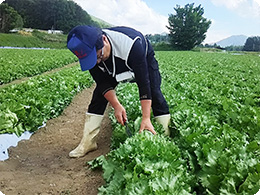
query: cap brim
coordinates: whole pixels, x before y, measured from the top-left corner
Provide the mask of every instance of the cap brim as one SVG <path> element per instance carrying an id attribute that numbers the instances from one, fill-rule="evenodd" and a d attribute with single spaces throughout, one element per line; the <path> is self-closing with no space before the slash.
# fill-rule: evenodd
<path id="1" fill-rule="evenodd" d="M 95 46 L 94 48 L 88 56 L 84 58 L 79 59 L 80 64 L 82 72 L 83 71 L 84 71 L 92 69 L 96 64 L 97 60 L 97 56 Z"/>

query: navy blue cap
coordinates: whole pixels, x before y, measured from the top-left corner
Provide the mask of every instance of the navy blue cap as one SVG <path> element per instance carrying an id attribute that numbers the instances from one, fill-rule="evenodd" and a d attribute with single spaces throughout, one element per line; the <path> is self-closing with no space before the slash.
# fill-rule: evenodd
<path id="1" fill-rule="evenodd" d="M 97 61 L 97 56 L 96 51 L 102 48 L 103 46 L 102 33 L 101 29 L 95 27 L 89 26 L 77 26 L 70 31 L 67 38 L 67 45 L 68 49 L 74 53 L 78 58 L 81 66 L 81 70 L 84 71 L 89 70 L 95 66 Z"/>

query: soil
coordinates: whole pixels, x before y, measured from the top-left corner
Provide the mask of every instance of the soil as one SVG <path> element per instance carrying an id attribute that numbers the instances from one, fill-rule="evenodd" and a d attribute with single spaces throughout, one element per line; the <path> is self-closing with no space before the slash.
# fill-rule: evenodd
<path id="1" fill-rule="evenodd" d="M 107 154 L 110 149 L 111 125 L 108 116 L 108 111 L 105 112 L 97 142 L 98 146 L 97 150 L 89 153 L 85 156 L 80 158 L 69 158 L 68 153 L 75 148 L 80 141 L 82 135 L 84 123 L 85 113 L 91 98 L 94 85 L 90 88 L 84 90 L 74 98 L 72 102 L 64 111 L 62 115 L 54 119 L 48 121 L 45 127 L 40 129 L 31 136 L 30 140 L 20 141 L 17 147 L 11 147 L 9 150 L 9 159 L 4 161 L 0 162 L 0 191 L 6 195 L 54 195 L 58 194 L 83 195 L 97 195 L 99 187 L 105 183 L 103 179 L 101 170 L 94 171 L 90 169 L 86 162 L 92 160 L 101 155 Z"/>

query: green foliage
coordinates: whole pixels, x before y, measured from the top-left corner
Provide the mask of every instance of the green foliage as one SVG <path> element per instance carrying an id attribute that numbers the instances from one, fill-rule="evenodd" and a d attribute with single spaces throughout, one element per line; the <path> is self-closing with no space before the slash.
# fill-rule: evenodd
<path id="1" fill-rule="evenodd" d="M 204 11 L 200 4 L 198 7 L 194 7 L 194 3 L 191 4 L 187 4 L 183 8 L 178 5 L 174 9 L 176 13 L 177 14 L 170 14 L 168 20 L 169 24 L 170 25 L 166 27 L 170 30 L 170 41 L 173 47 L 180 50 L 190 50 L 196 46 L 202 43 L 203 41 L 206 37 L 205 33 L 206 33 L 211 23 L 212 22 L 203 17 Z"/>
<path id="2" fill-rule="evenodd" d="M 159 135 L 153 136 L 149 133 L 141 134 L 135 133 L 134 137 L 128 139 L 124 130 L 113 124 L 117 121 L 112 120 L 112 124 L 116 127 L 113 131 L 113 140 L 120 143 L 113 143 L 115 147 L 98 165 L 102 164 L 107 184 L 100 188 L 100 194 L 222 194 L 235 194 L 254 195 L 260 188 L 260 109 L 260 86 L 260 59 L 258 55 L 237 55 L 218 53 L 182 52 L 156 52 L 156 56 L 159 63 L 162 77 L 162 90 L 170 107 L 171 119 L 170 127 L 172 139 Z M 127 107 L 129 124 L 133 128 L 140 115 L 140 106 L 137 95 L 136 86 L 123 84 L 117 90 L 119 100 L 124 106 L 131 105 Z M 172 184 L 163 175 L 167 173 L 170 178 L 178 183 L 185 192 L 171 191 Z M 164 165 L 168 163 L 174 166 L 175 162 L 180 164 L 172 169 L 170 168 L 155 170 L 157 162 L 161 164 L 162 160 Z M 161 127 L 155 126 L 155 130 L 161 134 Z M 159 177 L 159 185 L 154 179 L 154 174 Z M 180 171 L 181 177 L 174 177 Z M 157 154 L 161 154 L 159 159 Z M 158 186 L 153 189 L 153 185 Z"/>
<path id="3" fill-rule="evenodd" d="M 23 23 L 22 18 L 18 13 L 17 11 L 16 11 L 11 7 L 4 3 L 3 3 L 1 4 L 0 5 L 0 33 L 7 33 L 11 30 L 15 28 L 21 28 L 23 27 Z"/>
<path id="4" fill-rule="evenodd" d="M 141 134 L 137 134 L 133 137 L 126 140 L 126 142 L 117 149 L 108 154 L 107 159 L 102 158 L 102 166 L 104 170 L 104 178 L 107 184 L 99 189 L 100 194 L 175 194 L 190 194 L 191 189 L 190 185 L 193 181 L 194 178 L 188 174 L 185 162 L 181 160 L 181 155 L 178 147 L 164 136 L 160 135 L 153 135 L 147 131 L 146 131 Z"/>
<path id="5" fill-rule="evenodd" d="M 260 51 L 260 36 L 256 36 L 254 37 L 250 37 L 247 39 L 245 44 L 243 48 L 243 51 Z"/>
<path id="6" fill-rule="evenodd" d="M 49 43 L 53 43 L 51 44 L 55 45 L 55 43 L 61 43 L 63 44 L 63 48 L 67 47 L 66 46 L 67 40 L 67 35 L 61 34 L 49 34 L 49 33 L 47 34 L 46 32 L 42 32 L 38 30 L 33 30 L 32 35 L 32 36 L 37 38 L 43 42 L 43 41 Z M 54 46 L 53 46 L 50 48 L 58 48 Z"/>
<path id="7" fill-rule="evenodd" d="M 74 66 L 74 67 L 66 69 L 47 75 L 42 75 L 34 77 L 27 81 L 21 83 L 8 86 L 0 89 L 0 133 L 15 133 L 18 135 L 25 131 L 36 131 L 43 123 L 52 118 L 59 116 L 66 106 L 68 106 L 74 96 L 84 88 L 89 87 L 93 82 L 89 74 L 82 72 L 78 66 Z"/>
<path id="8" fill-rule="evenodd" d="M 47 30 L 50 29 L 56 29 L 64 31 L 66 33 L 70 31 L 73 27 L 82 24 L 94 25 L 98 26 L 98 24 L 92 20 L 88 13 L 85 11 L 77 4 L 73 1 L 63 0 L 21 0 L 23 1 L 17 0 L 5 0 L 4 3 L 6 3 L 10 6 L 14 8 L 22 17 L 24 21 L 24 27 L 30 28 Z"/>
<path id="9" fill-rule="evenodd" d="M 230 51 L 242 51 L 243 50 L 243 46 L 232 46 L 234 45 L 226 47 L 225 46 L 225 50 Z"/>
<path id="10" fill-rule="evenodd" d="M 31 33 L 26 34 L 28 35 L 24 35 L 21 33 L 11 33 L 13 34 L 0 33 L 0 46 L 20 47 L 24 47 L 29 48 L 33 47 L 40 48 L 50 48 L 65 49 L 66 47 L 66 41 L 67 37 L 66 35 L 62 35 L 48 34 L 44 32 L 40 32 L 36 30 L 35 30 Z"/>
<path id="11" fill-rule="evenodd" d="M 159 43 L 164 42 L 168 43 L 169 41 L 169 35 L 167 34 L 157 34 L 151 35 L 153 34 L 147 34 L 146 37 L 151 43 Z"/>
<path id="12" fill-rule="evenodd" d="M 168 43 L 162 42 L 158 43 L 156 43 L 152 44 L 154 50 L 157 51 L 170 51 L 175 49 Z"/>
<path id="13" fill-rule="evenodd" d="M 114 26 L 108 23 L 103 20 L 91 15 L 90 15 L 93 21 L 98 24 L 99 27 L 104 28 L 108 28 Z"/>
<path id="14" fill-rule="evenodd" d="M 0 84 L 8 83 L 8 82 L 25 77 L 29 77 L 57 68 L 61 67 L 65 65 L 76 61 L 78 59 L 68 50 L 43 50 L 21 49 L 2 49 L 0 55 Z"/>
<path id="15" fill-rule="evenodd" d="M 214 53 L 206 53 L 177 52 L 173 53 L 159 53 L 159 64 L 161 62 L 164 85 L 163 90 L 170 106 L 172 115 L 174 140 L 182 152 L 185 159 L 189 159 L 188 163 L 193 169 L 193 174 L 195 174 L 199 183 L 207 194 L 255 194 L 259 189 L 258 184 L 260 156 L 260 144 L 259 140 L 260 118 L 259 100 L 260 88 L 257 84 L 260 80 L 259 74 L 260 70 L 259 66 L 260 60 L 258 56 L 246 55 L 237 55 Z M 251 186 L 247 189 L 241 186 Z M 165 61 L 166 54 L 169 61 Z M 250 181 L 250 184 L 243 182 Z M 174 67 L 169 65 L 174 63 Z M 254 175 L 254 179 L 250 178 Z"/>

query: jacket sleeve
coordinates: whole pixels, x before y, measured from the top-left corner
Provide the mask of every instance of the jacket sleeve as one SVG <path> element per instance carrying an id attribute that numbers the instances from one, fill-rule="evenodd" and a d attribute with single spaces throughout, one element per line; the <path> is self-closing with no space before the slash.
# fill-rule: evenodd
<path id="1" fill-rule="evenodd" d="M 151 92 L 149 75 L 147 59 L 146 58 L 146 53 L 145 48 L 142 43 L 141 40 L 137 39 L 134 44 L 130 52 L 128 60 L 128 65 L 132 68 L 134 72 L 137 85 L 138 85 L 139 91 L 140 100 L 147 99 L 151 99 Z"/>
<path id="2" fill-rule="evenodd" d="M 114 78 L 110 76 L 106 73 L 101 70 L 98 66 L 99 65 L 95 65 L 95 67 L 89 70 L 90 73 L 92 77 L 96 83 L 97 86 L 96 87 L 101 94 L 103 95 L 108 91 L 114 89 L 118 83 L 117 82 Z"/>

